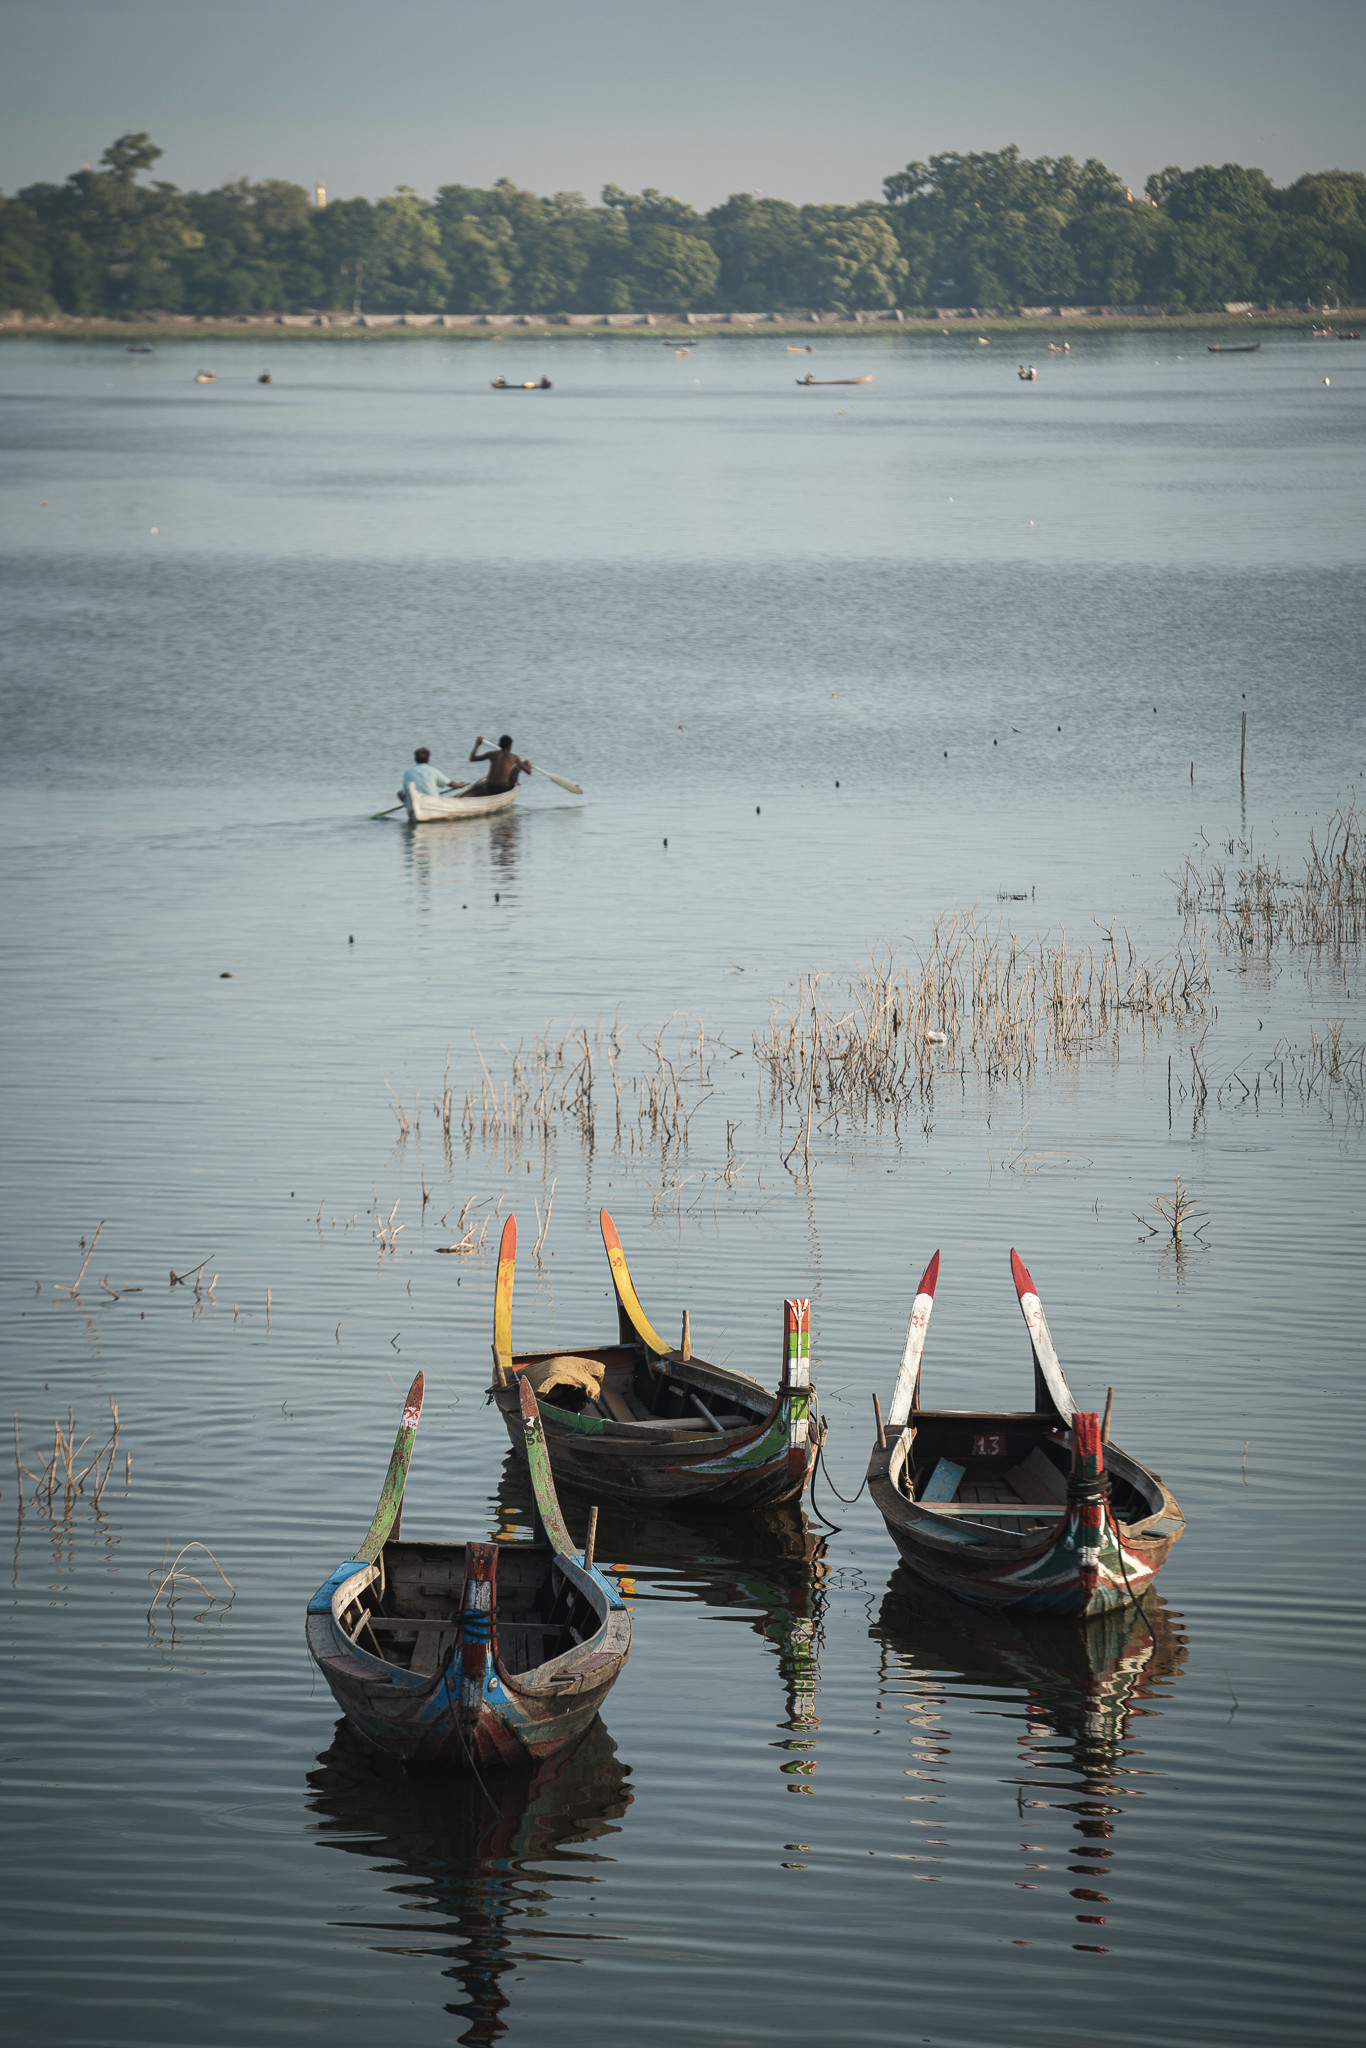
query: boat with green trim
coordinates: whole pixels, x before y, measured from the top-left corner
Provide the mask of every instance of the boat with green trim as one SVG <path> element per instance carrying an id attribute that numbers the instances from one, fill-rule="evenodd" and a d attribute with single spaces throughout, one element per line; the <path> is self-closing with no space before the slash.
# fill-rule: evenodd
<path id="1" fill-rule="evenodd" d="M 511 1310 L 516 1248 L 516 1218 L 508 1218 L 502 1237 L 495 1297 L 492 1398 L 517 1446 L 522 1385 L 534 1389 L 557 1482 L 587 1491 L 594 1500 L 752 1508 L 800 1498 L 811 1477 L 821 1429 L 811 1382 L 809 1300 L 785 1301 L 782 1378 L 775 1395 L 757 1381 L 693 1355 L 688 1314 L 684 1313 L 680 1345 L 671 1348 L 657 1332 L 640 1304 L 612 1218 L 603 1208 L 600 1223 L 617 1302 L 618 1342 L 512 1353 Z"/>
<path id="2" fill-rule="evenodd" d="M 619 1591 L 592 1563 L 592 1535 L 583 1553 L 572 1544 L 559 1507 L 541 1422 L 529 1387 L 518 1404 L 541 1533 L 535 1542 L 465 1543 L 400 1540 L 402 1498 L 423 1398 L 424 1376 L 419 1371 L 410 1388 L 376 1515 L 359 1553 L 334 1569 L 308 1604 L 306 1646 L 350 1724 L 373 1748 L 407 1761 L 479 1769 L 550 1759 L 577 1741 L 589 1727 L 626 1662 L 632 1642 L 629 1615 Z"/>

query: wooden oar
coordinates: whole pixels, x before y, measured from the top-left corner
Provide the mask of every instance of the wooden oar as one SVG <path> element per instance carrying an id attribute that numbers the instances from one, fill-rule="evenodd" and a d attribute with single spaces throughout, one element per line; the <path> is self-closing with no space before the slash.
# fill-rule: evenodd
<path id="1" fill-rule="evenodd" d="M 575 781 L 552 773 L 533 764 L 533 772 L 539 773 L 566 791 L 580 796 L 584 794 L 582 787 Z"/>
<path id="2" fill-rule="evenodd" d="M 356 1557 L 374 1563 L 385 1543 L 399 1529 L 403 1496 L 425 1389 L 424 1373 L 419 1369 L 409 1389 L 378 1504 L 371 1527 Z"/>
<path id="3" fill-rule="evenodd" d="M 370 814 L 371 821 L 382 819 L 392 814 L 396 811 L 406 809 L 406 803 L 401 802 L 374 814 Z"/>

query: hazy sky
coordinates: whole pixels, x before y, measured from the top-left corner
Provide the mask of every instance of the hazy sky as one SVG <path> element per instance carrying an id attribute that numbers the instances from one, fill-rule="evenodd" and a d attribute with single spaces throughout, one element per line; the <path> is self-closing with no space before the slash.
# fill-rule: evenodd
<path id="1" fill-rule="evenodd" d="M 886 173 L 940 150 L 996 149 L 1014 141 L 1028 154 L 1098 155 L 1133 185 L 1164 164 L 1234 161 L 1261 166 L 1280 184 L 1309 169 L 1366 167 L 1366 3 L 1336 0 L 864 0 L 378 0 L 0 0 L 0 189 L 63 177 L 125 130 L 147 129 L 166 152 L 158 173 L 187 188 L 243 176 L 325 181 L 333 196 L 508 177 L 541 191 L 653 184 L 704 207 L 745 187 L 803 202 L 877 197 Z"/>

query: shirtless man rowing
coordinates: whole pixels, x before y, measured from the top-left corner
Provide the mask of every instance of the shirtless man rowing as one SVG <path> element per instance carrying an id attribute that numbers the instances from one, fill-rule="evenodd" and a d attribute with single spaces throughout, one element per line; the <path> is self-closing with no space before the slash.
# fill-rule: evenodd
<path id="1" fill-rule="evenodd" d="M 466 796 L 501 794 L 516 787 L 519 776 L 532 772 L 533 764 L 512 752 L 512 737 L 506 734 L 499 739 L 496 749 L 482 753 L 478 750 L 485 744 L 482 734 L 477 738 L 469 756 L 471 763 L 488 763 L 488 771 L 485 777 L 464 792 Z"/>

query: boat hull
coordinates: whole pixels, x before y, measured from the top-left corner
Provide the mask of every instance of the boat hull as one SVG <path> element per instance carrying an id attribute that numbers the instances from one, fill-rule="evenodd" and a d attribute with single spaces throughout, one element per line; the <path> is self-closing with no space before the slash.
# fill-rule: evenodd
<path id="1" fill-rule="evenodd" d="M 716 1434 L 653 1432 L 648 1425 L 621 1423 L 556 1407 L 551 1400 L 537 1400 L 556 1484 L 571 1487 L 596 1499 L 643 1505 L 702 1505 L 748 1510 L 800 1499 L 810 1479 L 816 1450 L 808 1412 L 809 1389 L 781 1392 L 775 1401 L 746 1377 L 711 1368 L 688 1378 L 704 1395 L 728 1380 L 744 1398 L 772 1403 L 766 1416 L 721 1442 Z M 493 1397 L 515 1448 L 524 1446 L 516 1384 L 493 1388 Z M 622 1354 L 617 1346 L 553 1353 L 605 1363 Z M 516 1356 L 513 1373 L 539 1361 L 540 1353 Z"/>
<path id="2" fill-rule="evenodd" d="M 577 1742 L 595 1718 L 630 1654 L 630 1622 L 620 1598 L 601 1576 L 572 1557 L 555 1562 L 591 1600 L 601 1624 L 590 1638 L 544 1664 L 514 1674 L 499 1655 L 497 1607 L 467 1602 L 435 1671 L 413 1671 L 359 1648 L 354 1638 L 359 1607 L 385 1580 L 384 1561 L 350 1560 L 336 1570 L 310 1601 L 306 1624 L 306 1644 L 336 1703 L 355 1732 L 374 1749 L 404 1762 L 460 1769 L 508 1767 L 553 1758 Z M 532 1549 L 542 1554 L 549 1574 L 553 1554 L 548 1546 L 504 1546 L 522 1562 Z M 424 1556 L 440 1550 L 488 1554 L 494 1546 L 423 1546 Z M 482 1573 L 485 1584 L 496 1580 L 495 1563 Z"/>
<path id="3" fill-rule="evenodd" d="M 1089 1618 L 1137 1601 L 1155 1579 L 1185 1525 L 1178 1506 L 1161 1480 L 1111 1445 L 1106 1446 L 1107 1469 L 1133 1483 L 1144 1481 L 1151 1512 L 1136 1522 L 1123 1522 L 1104 1505 L 1087 1513 L 1075 1500 L 1039 1507 L 1038 1516 L 1018 1532 L 958 1515 L 953 1518 L 909 1499 L 905 1490 L 909 1429 L 885 1450 L 875 1446 L 868 1469 L 869 1492 L 905 1565 L 919 1580 L 979 1610 L 1013 1614 Z M 1044 1415 L 993 1416 L 967 1413 L 961 1419 L 974 1436 L 1006 1439 L 1013 1428 L 1027 1437 L 1050 1420 Z"/>
<path id="4" fill-rule="evenodd" d="M 516 788 L 492 794 L 467 797 L 445 795 L 431 796 L 410 785 L 405 792 L 405 802 L 410 822 L 414 824 L 433 822 L 461 821 L 505 811 L 512 807 L 516 796 Z"/>

